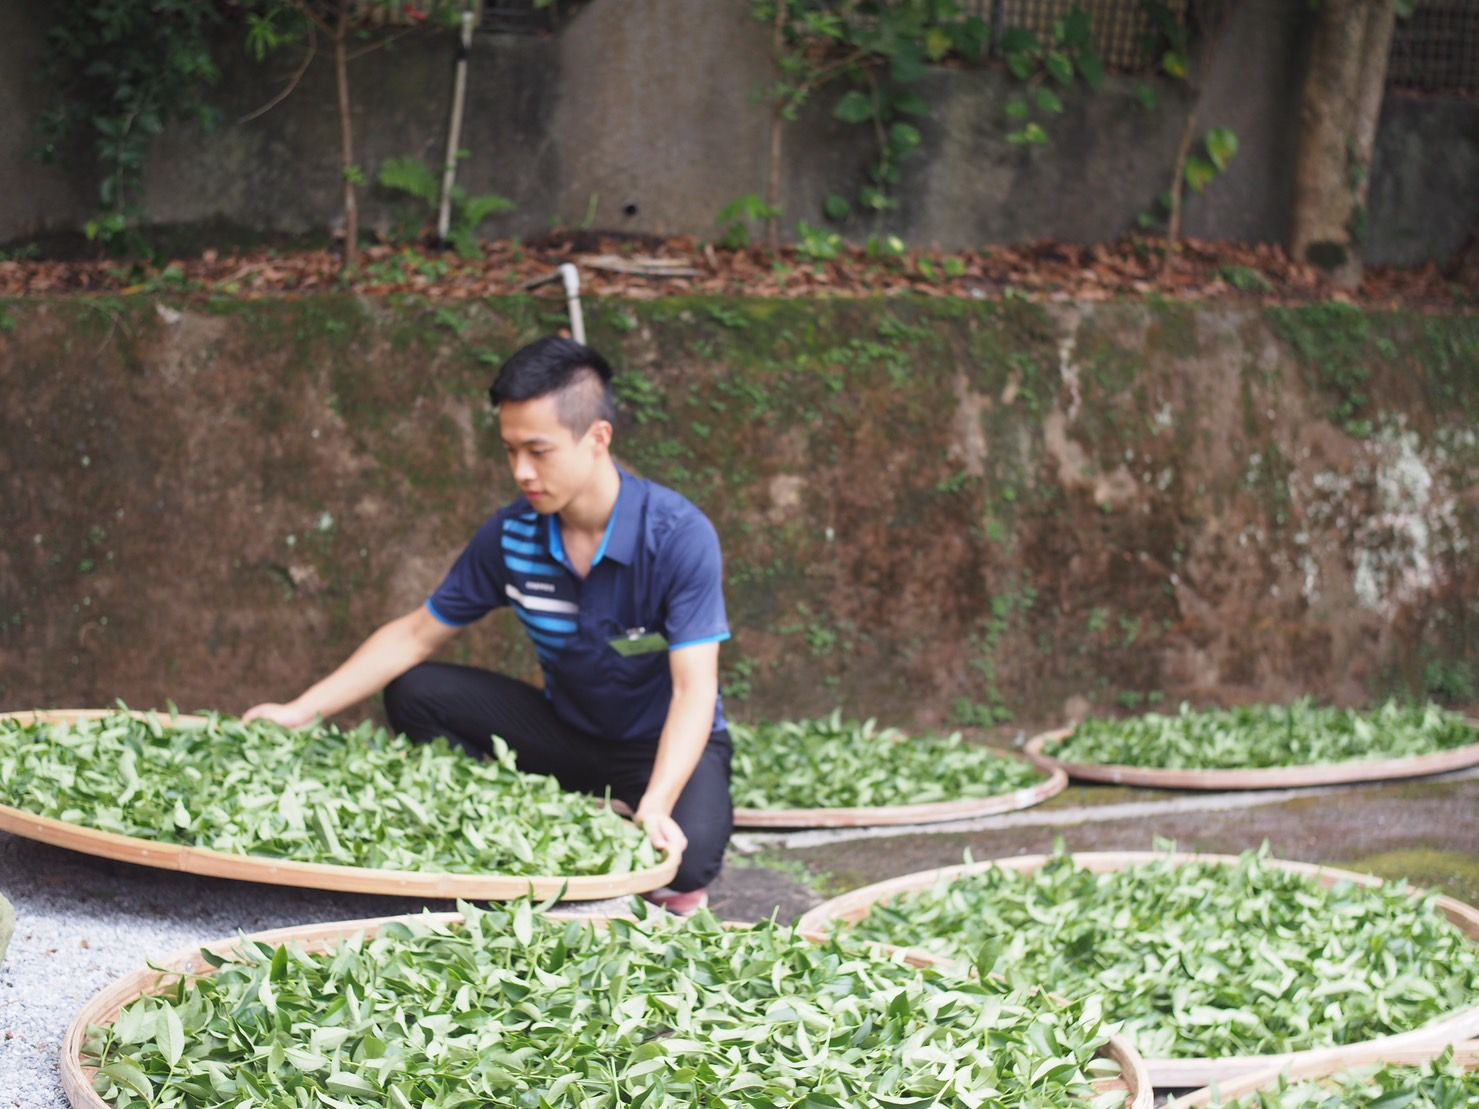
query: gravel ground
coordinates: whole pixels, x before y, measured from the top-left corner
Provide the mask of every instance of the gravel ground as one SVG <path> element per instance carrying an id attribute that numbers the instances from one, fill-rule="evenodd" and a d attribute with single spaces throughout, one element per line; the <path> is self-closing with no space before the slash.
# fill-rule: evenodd
<path id="1" fill-rule="evenodd" d="M 324 892 L 192 876 L 93 858 L 0 833 L 0 890 L 15 905 L 17 926 L 0 975 L 0 1109 L 66 1109 L 59 1076 L 59 1049 L 67 1027 L 89 998 L 121 975 L 141 968 L 148 960 L 200 942 L 263 929 L 420 911 L 455 909 L 452 903 Z M 621 906 L 608 900 L 564 907 L 597 913 Z"/>

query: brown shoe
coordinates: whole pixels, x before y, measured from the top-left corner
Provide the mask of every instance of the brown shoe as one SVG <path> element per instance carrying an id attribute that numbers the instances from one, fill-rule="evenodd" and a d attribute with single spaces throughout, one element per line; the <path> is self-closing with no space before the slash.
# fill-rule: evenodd
<path id="1" fill-rule="evenodd" d="M 708 894 L 705 888 L 680 893 L 666 886 L 659 889 L 641 894 L 644 900 L 665 910 L 673 915 L 681 917 L 690 917 L 708 904 Z"/>

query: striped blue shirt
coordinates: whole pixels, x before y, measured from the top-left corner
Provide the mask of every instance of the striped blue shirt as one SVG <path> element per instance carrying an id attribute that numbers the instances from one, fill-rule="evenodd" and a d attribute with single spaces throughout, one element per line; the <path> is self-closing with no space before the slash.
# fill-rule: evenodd
<path id="1" fill-rule="evenodd" d="M 675 491 L 620 471 L 618 501 L 586 578 L 578 577 L 565 554 L 557 515 L 540 516 L 523 497 L 502 509 L 482 526 L 426 604 L 432 616 L 447 625 L 462 628 L 501 606 L 511 606 L 535 648 L 543 671 L 546 695 L 561 718 L 589 734 L 616 740 L 657 740 L 662 730 L 673 694 L 667 651 L 730 638 L 722 590 L 722 561 L 717 533 L 704 513 Z M 612 639 L 655 634 L 665 637 L 666 649 L 624 657 L 611 646 Z M 716 705 L 714 730 L 725 727 L 721 699 Z"/>

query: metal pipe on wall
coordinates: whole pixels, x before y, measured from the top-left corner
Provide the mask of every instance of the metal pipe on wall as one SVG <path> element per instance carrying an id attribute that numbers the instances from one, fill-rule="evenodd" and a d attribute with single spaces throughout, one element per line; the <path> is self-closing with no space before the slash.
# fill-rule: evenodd
<path id="1" fill-rule="evenodd" d="M 437 239 L 439 244 L 446 245 L 450 228 L 452 198 L 466 95 L 468 61 L 471 48 L 474 18 L 474 11 L 469 7 L 462 12 L 459 46 L 455 69 L 453 94 L 437 224 Z"/>

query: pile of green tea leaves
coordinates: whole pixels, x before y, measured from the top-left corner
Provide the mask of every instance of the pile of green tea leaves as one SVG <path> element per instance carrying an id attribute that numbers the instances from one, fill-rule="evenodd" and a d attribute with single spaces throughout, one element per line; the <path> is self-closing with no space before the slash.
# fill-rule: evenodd
<path id="1" fill-rule="evenodd" d="M 461 904 L 467 923 L 447 927 L 425 919 L 387 925 L 372 938 L 355 935 L 326 955 L 244 941 L 231 959 L 207 956 L 219 970 L 128 1004 L 112 1025 L 90 1028 L 83 1058 L 99 1067 L 95 1089 L 117 1109 L 151 1106 L 384 1106 L 425 1109 L 494 1105 L 528 1107 L 848 1106 L 1111 1106 L 1123 1103 L 1124 1090 L 1095 1092 L 1092 1081 L 1119 1074 L 1113 1061 L 1095 1058 L 1109 1036 L 1095 1000 L 1071 1003 L 887 961 L 856 945 L 811 943 L 776 923 L 727 929 L 705 911 L 688 920 L 555 921 L 525 901 L 483 910 Z"/>
<path id="2" fill-rule="evenodd" d="M 1212 711 L 1193 711 L 1184 703 L 1175 715 L 1151 714 L 1124 720 L 1090 719 L 1077 726 L 1070 735 L 1046 747 L 1044 754 L 1068 762 L 1185 770 L 1220 770 L 1300 767 L 1356 761 L 1425 755 L 1479 743 L 1479 731 L 1458 715 L 1434 705 L 1412 706 L 1390 702 L 1371 712 L 1317 707 L 1305 700 L 1286 706 L 1254 706 Z"/>
<path id="3" fill-rule="evenodd" d="M 1415 898 L 1403 882 L 1371 888 L 1343 882 L 1328 890 L 1306 877 L 1269 865 L 1263 852 L 1244 854 L 1236 864 L 1178 863 L 1167 857 L 1106 874 L 1093 874 L 1060 850 L 1038 871 L 1029 875 L 994 867 L 877 905 L 854 929 L 859 938 L 912 947 L 974 964 L 978 971 L 1002 974 L 1015 985 L 1039 985 L 1070 997 L 1102 994 L 1109 1018 L 1118 1020 L 1145 1057 L 1222 1057 L 1277 1053 L 1351 1043 L 1416 1029 L 1454 1011 L 1479 1004 L 1479 949 L 1433 907 L 1434 894 Z"/>
<path id="4" fill-rule="evenodd" d="M 942 737 L 912 738 L 894 728 L 879 728 L 874 720 L 846 723 L 836 711 L 830 717 L 806 721 L 729 725 L 734 746 L 732 790 L 736 807 L 759 810 L 818 808 L 881 807 L 991 797 L 1034 786 L 1045 780 L 1042 773 L 1024 761 L 964 743 L 958 733 Z"/>
<path id="5" fill-rule="evenodd" d="M 1479 1071 L 1465 1069 L 1455 1062 L 1453 1048 L 1449 1048 L 1431 1062 L 1420 1065 L 1401 1065 L 1369 1066 L 1318 1080 L 1293 1081 L 1281 1077 L 1277 1089 L 1251 1094 L 1236 1101 L 1220 1103 L 1227 1109 L 1237 1106 L 1243 1109 L 1468 1109 L 1479 1104 Z"/>
<path id="6" fill-rule="evenodd" d="M 203 727 L 171 726 L 167 716 L 136 718 L 120 712 L 100 720 L 63 724 L 0 722 L 0 804 L 89 828 L 228 853 L 407 871 L 530 876 L 626 873 L 654 866 L 659 859 L 646 834 L 591 798 L 565 793 L 553 778 L 522 774 L 499 740 L 496 759 L 478 760 L 441 741 L 420 746 L 367 724 L 348 731 L 329 724 L 294 732 L 267 722 L 210 716 Z"/>

